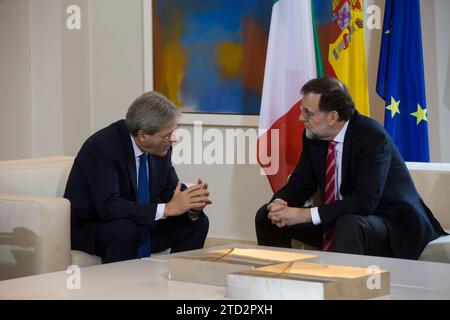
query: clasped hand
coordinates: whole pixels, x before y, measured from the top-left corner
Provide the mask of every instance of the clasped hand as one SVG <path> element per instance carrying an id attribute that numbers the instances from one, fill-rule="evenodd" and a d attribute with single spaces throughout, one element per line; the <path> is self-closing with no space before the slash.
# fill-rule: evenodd
<path id="1" fill-rule="evenodd" d="M 208 183 L 203 183 L 201 179 L 199 179 L 196 185 L 190 187 L 183 191 L 181 191 L 181 184 L 182 183 L 178 182 L 176 187 L 172 198 L 169 203 L 166 204 L 164 213 L 164 217 L 177 216 L 182 214 L 190 210 L 202 211 L 207 205 L 213 203 L 209 199 Z"/>
<path id="2" fill-rule="evenodd" d="M 277 227 L 281 228 L 287 226 L 291 226 L 297 224 L 303 223 L 307 223 L 311 222 L 311 218 L 310 209 L 303 208 L 289 207 L 286 201 L 280 199 L 276 199 L 267 206 L 268 213 L 268 217 Z"/>

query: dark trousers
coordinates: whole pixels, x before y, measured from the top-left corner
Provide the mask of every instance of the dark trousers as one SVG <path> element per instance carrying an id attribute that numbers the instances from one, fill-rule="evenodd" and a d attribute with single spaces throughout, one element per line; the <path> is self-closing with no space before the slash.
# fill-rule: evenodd
<path id="1" fill-rule="evenodd" d="M 151 235 L 151 243 L 152 253 L 159 252 L 164 250 L 170 248 L 172 253 L 177 252 L 203 248 L 204 243 L 208 232 L 209 224 L 209 220 L 205 214 L 201 214 L 198 220 L 193 221 L 185 215 L 158 220 L 153 227 L 149 231 Z M 131 221 L 122 219 L 96 225 L 96 237 L 95 254 L 101 256 L 103 263 L 115 262 L 137 258 L 140 239 L 139 227 Z"/>
<path id="2" fill-rule="evenodd" d="M 339 217 L 335 224 L 335 235 L 333 243 L 334 248 L 333 252 L 379 256 L 392 257 L 387 225 L 383 219 L 375 215 L 362 216 L 360 215 L 346 214 Z M 292 239 L 298 240 L 308 245 L 321 249 L 323 240 L 323 226 L 310 223 L 306 224 L 301 224 L 280 228 L 273 224 L 267 216 L 267 203 L 258 210 L 255 219 L 255 224 L 258 244 L 267 246 L 284 247 L 290 248 Z"/>

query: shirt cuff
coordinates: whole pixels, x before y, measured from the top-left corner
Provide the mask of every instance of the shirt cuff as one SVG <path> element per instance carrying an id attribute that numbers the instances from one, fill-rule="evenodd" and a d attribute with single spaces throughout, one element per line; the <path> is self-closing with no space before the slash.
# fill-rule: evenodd
<path id="1" fill-rule="evenodd" d="M 310 209 L 312 222 L 314 225 L 318 225 L 321 224 L 321 220 L 318 211 L 318 207 L 313 207 L 311 208 Z"/>
<path id="2" fill-rule="evenodd" d="M 155 221 L 162 219 L 163 219 L 163 217 L 166 203 L 165 205 L 165 203 L 161 203 L 157 205 L 157 210 L 155 216 Z"/>

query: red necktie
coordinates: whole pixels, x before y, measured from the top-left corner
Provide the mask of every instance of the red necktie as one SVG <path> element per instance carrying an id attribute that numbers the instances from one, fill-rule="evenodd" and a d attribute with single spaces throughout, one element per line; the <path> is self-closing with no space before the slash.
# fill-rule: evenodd
<path id="1" fill-rule="evenodd" d="M 336 164 L 335 151 L 336 141 L 330 141 L 328 145 L 327 164 L 326 175 L 325 198 L 325 204 L 331 203 L 336 200 L 336 192 L 335 188 L 336 180 Z M 333 251 L 333 240 L 335 231 L 334 228 L 329 228 L 324 230 L 323 241 L 323 251 Z"/>

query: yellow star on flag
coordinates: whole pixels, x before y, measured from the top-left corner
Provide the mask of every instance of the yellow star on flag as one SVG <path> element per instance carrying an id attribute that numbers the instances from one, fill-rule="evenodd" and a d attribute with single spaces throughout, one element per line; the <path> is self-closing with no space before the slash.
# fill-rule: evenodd
<path id="1" fill-rule="evenodd" d="M 400 114 L 399 108 L 400 100 L 398 101 L 395 100 L 394 97 L 391 97 L 391 104 L 386 107 L 386 109 L 391 111 L 391 118 L 395 118 L 394 117 L 397 113 Z"/>
<path id="2" fill-rule="evenodd" d="M 428 122 L 427 115 L 426 117 L 427 109 L 422 109 L 419 103 L 417 107 L 418 107 L 416 112 L 409 114 L 417 118 L 417 124 L 416 122 L 417 126 L 422 120 Z"/>

